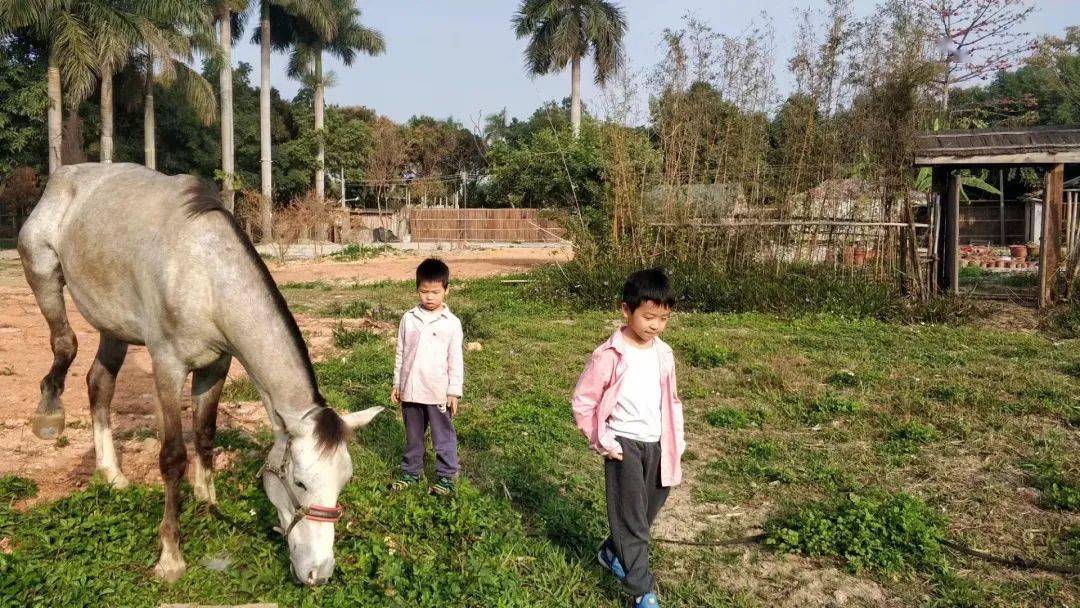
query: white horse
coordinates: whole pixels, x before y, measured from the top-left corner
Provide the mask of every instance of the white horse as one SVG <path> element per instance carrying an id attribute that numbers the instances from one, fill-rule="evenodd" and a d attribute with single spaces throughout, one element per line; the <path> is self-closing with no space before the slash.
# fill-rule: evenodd
<path id="1" fill-rule="evenodd" d="M 100 332 L 100 346 L 87 378 L 97 467 L 112 485 L 123 488 L 128 483 L 119 466 L 110 430 L 109 409 L 117 375 L 130 344 L 145 345 L 151 356 L 159 406 L 160 468 L 165 487 L 165 508 L 160 530 L 161 554 L 154 572 L 171 583 L 185 572 L 178 527 L 179 485 L 188 464 L 181 423 L 181 398 L 186 378 L 191 374 L 196 456 L 194 490 L 197 499 L 215 503 L 212 450 L 219 397 L 233 356 L 243 364 L 265 404 L 276 439 L 263 471 L 263 486 L 276 509 L 289 549 L 293 574 L 302 584 L 317 585 L 329 580 L 334 568 L 334 524 L 342 513 L 336 499 L 353 472 L 346 441 L 352 430 L 369 423 L 382 407 L 341 415 L 328 407 L 319 392 L 308 351 L 295 322 L 261 258 L 219 202 L 216 189 L 191 176 L 167 176 L 138 165 L 89 163 L 63 167 L 51 176 L 43 196 L 19 234 L 18 248 L 28 283 L 49 326 L 54 363 L 41 383 L 42 397 L 31 427 L 38 438 L 53 439 L 64 431 L 64 410 L 60 401 L 66 375 L 77 350 L 76 338 L 68 322 L 64 299 L 65 284 L 80 313 Z"/>

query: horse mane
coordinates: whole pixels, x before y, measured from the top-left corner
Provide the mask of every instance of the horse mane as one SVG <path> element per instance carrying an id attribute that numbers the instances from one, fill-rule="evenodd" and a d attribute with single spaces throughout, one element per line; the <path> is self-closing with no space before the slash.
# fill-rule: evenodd
<path id="1" fill-rule="evenodd" d="M 338 413 L 332 407 L 322 407 L 315 416 L 315 426 L 314 433 L 319 450 L 324 454 L 328 453 L 347 440 L 351 434 L 351 430 Z"/>
<path id="2" fill-rule="evenodd" d="M 193 181 L 181 192 L 182 204 L 189 219 L 217 211 L 227 212 L 221 202 L 220 191 L 212 181 L 200 177 L 190 176 Z"/>
<path id="3" fill-rule="evenodd" d="M 334 446 L 348 438 L 349 428 L 331 408 L 327 408 L 325 398 L 318 392 L 316 376 L 307 346 L 296 322 L 263 260 L 246 234 L 241 230 L 234 217 L 221 203 L 220 192 L 214 183 L 204 178 L 190 176 L 190 182 L 181 192 L 182 202 L 188 220 L 214 212 L 219 212 L 242 246 L 246 256 L 255 268 L 277 311 L 285 323 L 294 347 L 303 363 L 312 391 L 312 403 L 324 408 L 318 415 L 316 429 L 318 433 L 320 447 Z"/>

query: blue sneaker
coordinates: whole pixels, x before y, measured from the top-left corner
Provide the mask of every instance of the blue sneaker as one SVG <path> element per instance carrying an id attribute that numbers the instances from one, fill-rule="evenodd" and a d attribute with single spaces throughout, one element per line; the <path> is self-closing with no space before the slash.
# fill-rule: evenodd
<path id="1" fill-rule="evenodd" d="M 635 608 L 658 608 L 659 606 L 658 600 L 656 596 L 652 591 L 635 599 L 632 605 Z"/>
<path id="2" fill-rule="evenodd" d="M 604 543 L 599 550 L 597 555 L 599 563 L 611 572 L 622 582 L 626 577 L 626 572 L 618 558 L 608 545 Z"/>

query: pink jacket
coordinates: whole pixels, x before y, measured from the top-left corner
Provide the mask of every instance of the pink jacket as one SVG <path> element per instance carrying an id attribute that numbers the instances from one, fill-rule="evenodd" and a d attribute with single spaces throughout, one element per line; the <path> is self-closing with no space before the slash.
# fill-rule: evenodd
<path id="1" fill-rule="evenodd" d="M 434 319 L 429 319 L 417 307 L 403 314 L 399 327 L 394 375 L 394 386 L 398 388 L 402 402 L 432 405 L 446 404 L 448 395 L 461 397 L 463 385 L 463 333 L 460 321 L 446 305 Z"/>
<path id="2" fill-rule="evenodd" d="M 591 448 L 601 454 L 623 452 L 608 424 L 617 402 L 626 366 L 622 356 L 626 348 L 634 348 L 626 343 L 621 328 L 593 352 L 575 387 L 572 399 L 572 407 L 575 423 L 590 443 Z M 673 352 L 667 344 L 655 338 L 660 357 L 662 390 L 661 415 L 661 484 L 666 487 L 678 485 L 682 479 L 680 459 L 685 449 L 683 408 L 678 396 Z"/>

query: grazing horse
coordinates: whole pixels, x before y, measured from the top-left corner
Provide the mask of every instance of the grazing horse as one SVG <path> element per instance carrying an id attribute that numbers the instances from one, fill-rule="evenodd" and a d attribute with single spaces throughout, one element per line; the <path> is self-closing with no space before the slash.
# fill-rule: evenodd
<path id="1" fill-rule="evenodd" d="M 181 424 L 181 404 L 186 377 L 192 375 L 193 424 L 195 453 L 194 492 L 197 499 L 215 504 L 212 451 L 219 398 L 233 356 L 241 362 L 260 394 L 276 436 L 263 473 L 263 485 L 277 512 L 289 549 L 293 576 L 306 585 L 323 584 L 334 571 L 334 522 L 342 515 L 337 496 L 353 474 L 346 441 L 352 430 L 369 423 L 382 407 L 341 415 L 328 407 L 320 394 L 309 355 L 297 325 L 261 258 L 219 202 L 217 189 L 192 176 L 167 176 L 139 165 L 88 163 L 63 167 L 51 176 L 42 197 L 19 233 L 18 247 L 27 280 L 50 329 L 53 364 L 41 383 L 41 400 L 31 425 L 36 436 L 52 440 L 64 431 L 64 411 L 60 400 L 68 370 L 77 352 L 76 337 L 68 322 L 64 298 L 65 284 L 80 313 L 100 332 L 99 350 L 87 376 L 97 468 L 115 488 L 128 484 L 120 469 L 110 429 L 109 408 L 116 380 L 129 344 L 145 345 L 150 354 L 157 393 L 161 472 L 165 488 L 165 509 L 159 532 L 162 551 L 154 572 L 162 581 L 176 581 L 186 569 L 180 547 L 178 520 L 180 485 L 188 462 Z"/>

